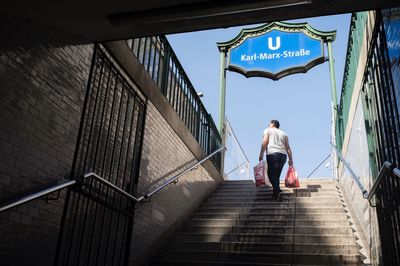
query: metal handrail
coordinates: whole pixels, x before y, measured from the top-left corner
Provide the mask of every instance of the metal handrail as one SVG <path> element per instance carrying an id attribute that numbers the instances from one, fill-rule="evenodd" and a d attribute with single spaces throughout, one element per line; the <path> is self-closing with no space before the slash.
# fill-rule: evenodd
<path id="1" fill-rule="evenodd" d="M 77 181 L 75 180 L 70 180 L 63 183 L 40 191 L 21 198 L 17 200 L 15 200 L 10 203 L 5 204 L 2 206 L 0 206 L 0 212 L 4 211 L 8 209 L 22 204 L 33 200 L 49 194 L 56 191 L 60 190 L 73 185 L 77 183 Z"/>
<path id="2" fill-rule="evenodd" d="M 394 169 L 394 165 L 391 163 L 387 161 L 385 161 L 379 172 L 379 173 L 376 179 L 372 188 L 371 189 L 367 199 L 372 207 L 376 207 L 371 204 L 371 200 L 375 194 L 378 187 L 383 179 L 386 175 L 387 172 L 392 170 L 394 174 L 400 178 L 400 170 L 396 168 L 397 169 Z"/>
<path id="3" fill-rule="evenodd" d="M 400 169 L 396 168 L 394 170 L 393 168 L 393 172 L 399 179 L 400 177 Z"/>
<path id="4" fill-rule="evenodd" d="M 225 145 L 228 145 L 228 135 L 232 135 L 233 139 L 236 143 L 239 148 L 245 159 L 245 161 L 239 165 L 235 167 L 227 173 L 224 173 L 224 178 L 228 178 L 228 175 L 232 173 L 243 166 L 243 165 L 247 165 L 248 168 L 249 164 L 249 160 L 246 154 L 233 129 L 229 121 L 228 117 L 225 117 L 225 129 L 226 133 L 225 140 Z"/>
<path id="5" fill-rule="evenodd" d="M 174 177 L 168 180 L 160 186 L 151 192 L 144 195 L 145 198 L 149 198 L 150 197 L 162 189 L 176 180 L 183 175 L 190 171 L 194 168 L 206 161 L 212 157 L 216 154 L 225 150 L 226 150 L 226 147 L 224 146 L 215 151 L 203 159 Z"/>
<path id="6" fill-rule="evenodd" d="M 144 194 L 138 198 L 137 198 L 116 186 L 103 178 L 92 172 L 87 173 L 82 176 L 86 178 L 92 177 L 122 194 L 133 201 L 137 203 L 139 203 L 149 198 L 170 184 L 177 181 L 179 178 L 188 172 L 197 167 L 204 162 L 208 160 L 216 154 L 226 149 L 226 147 L 223 147 L 215 151 L 187 169 L 175 176 L 166 181 L 158 187 L 152 191 L 145 194 Z"/>
<path id="7" fill-rule="evenodd" d="M 226 149 L 226 147 L 222 147 L 204 158 L 184 171 L 163 183 L 162 185 L 152 191 L 137 198 L 118 187 L 103 178 L 92 172 L 87 173 L 83 175 L 84 180 L 91 177 L 95 179 L 109 187 L 117 191 L 129 199 L 138 203 L 143 201 L 149 198 L 156 193 L 161 190 L 168 185 L 174 182 L 179 178 L 196 167 L 209 159 L 216 154 Z M 38 198 L 47 195 L 51 193 L 68 187 L 73 185 L 77 183 L 77 180 L 70 180 L 63 183 L 43 190 L 23 197 L 17 200 L 15 200 L 0 207 L 0 212 Z"/>
<path id="8" fill-rule="evenodd" d="M 90 177 L 95 179 L 109 187 L 110 187 L 115 190 L 122 194 L 133 201 L 138 202 L 140 202 L 141 201 L 143 197 L 137 198 L 130 194 L 118 187 L 113 184 L 105 179 L 96 174 L 92 172 L 90 172 L 83 175 L 83 178 L 86 179 Z"/>
<path id="9" fill-rule="evenodd" d="M 352 178 L 356 183 L 362 192 L 363 196 L 363 198 L 367 199 L 369 195 L 363 184 L 361 183 L 360 179 L 356 175 L 350 166 L 346 161 L 341 153 L 333 143 L 331 141 L 331 144 L 335 151 L 337 155 L 343 163 L 344 165 L 348 170 Z"/>
<path id="10" fill-rule="evenodd" d="M 193 169 L 197 167 L 204 162 L 208 160 L 216 154 L 226 149 L 226 147 L 223 147 L 215 151 L 187 169 L 175 176 L 166 181 L 158 187 L 152 191 L 145 194 L 144 194 L 138 198 L 137 198 L 116 186 L 103 178 L 92 172 L 87 173 L 82 176 L 86 178 L 92 177 L 115 190 L 119 192 L 128 198 L 137 203 L 139 203 L 149 198 L 161 190 L 165 187 L 174 182 L 182 176 Z"/>

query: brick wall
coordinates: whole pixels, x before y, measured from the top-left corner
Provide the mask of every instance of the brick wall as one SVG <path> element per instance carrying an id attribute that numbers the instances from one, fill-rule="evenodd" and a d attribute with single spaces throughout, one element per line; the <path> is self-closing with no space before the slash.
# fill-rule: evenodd
<path id="1" fill-rule="evenodd" d="M 80 44 L 75 37 L 69 39 L 67 34 L 19 21 L 16 26 L 13 19 L 4 21 L 4 17 L 0 16 L 0 22 L 10 23 L 9 27 L 1 27 L 0 32 L 10 37 L 0 43 L 0 201 L 5 201 L 19 195 L 25 194 L 69 177 L 75 151 L 93 51 L 93 44 Z M 149 99 L 144 136 L 139 181 L 137 193 L 141 193 L 175 174 L 203 156 L 201 149 L 172 107 L 167 102 L 140 64 L 131 57 L 127 57 L 129 63 L 134 62 L 136 68 L 131 68 L 119 59 L 122 67 L 137 86 Z M 153 197 L 151 202 L 143 204 L 136 210 L 132 238 L 130 259 L 134 266 L 139 259 L 145 262 L 152 250 L 160 246 L 166 238 L 216 186 L 222 179 L 210 161 L 182 177 L 178 184 L 170 186 Z M 65 190 L 59 199 L 48 203 L 43 198 L 0 213 L 0 265 L 52 265 L 56 249 L 65 200 Z"/>
<path id="2" fill-rule="evenodd" d="M 130 257 L 131 265 L 145 264 L 149 256 L 158 249 L 172 232 L 177 229 L 183 220 L 188 217 L 191 213 L 202 201 L 218 184 L 201 165 L 198 169 L 191 171 L 180 178 L 177 184 L 173 184 L 153 196 L 151 201 L 142 205 L 136 210 L 135 215 Z M 141 167 L 139 177 L 139 193 L 148 189 L 179 172 L 174 170 L 181 167 L 180 172 L 195 160 L 194 156 L 165 120 L 152 103 L 148 103 L 146 123 L 143 145 Z"/>
<path id="3" fill-rule="evenodd" d="M 50 34 L 54 31 L 38 27 L 33 28 L 26 24 L 9 24 L 7 38 L 3 38 L 0 47 L 0 191 L 1 201 L 19 194 L 68 177 L 70 172 L 78 133 L 82 107 L 90 68 L 93 45 L 64 45 L 49 42 L 41 43 L 40 39 L 46 32 Z M 51 265 L 57 243 L 57 238 L 64 200 L 53 201 L 48 204 L 43 200 L 39 199 L 0 214 L 0 265 L 32 265 Z M 18 36 L 25 36 L 23 44 Z M 34 30 L 40 29 L 40 34 L 35 34 Z M 32 37 L 31 43 L 26 36 Z"/>

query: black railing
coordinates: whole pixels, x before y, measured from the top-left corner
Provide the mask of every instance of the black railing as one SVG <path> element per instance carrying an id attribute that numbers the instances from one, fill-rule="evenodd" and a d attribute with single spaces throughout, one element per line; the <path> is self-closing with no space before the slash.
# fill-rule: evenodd
<path id="1" fill-rule="evenodd" d="M 398 171 L 392 169 L 400 165 L 400 121 L 396 96 L 390 64 L 386 40 L 386 34 L 380 11 L 376 12 L 376 22 L 371 40 L 367 65 L 364 76 L 364 81 L 362 91 L 362 95 L 368 142 L 372 172 L 376 174 L 377 170 L 377 166 L 384 165 L 387 160 L 394 164 L 391 169 L 384 174 L 378 183 L 379 176 L 375 181 L 377 185 L 370 193 L 375 196 L 382 249 L 383 260 L 385 265 L 400 265 L 400 197 L 400 191 Z"/>
<path id="2" fill-rule="evenodd" d="M 55 265 L 125 265 L 129 254 L 130 238 L 132 234 L 134 205 L 126 195 L 135 194 L 138 178 L 147 101 L 101 45 L 96 45 L 89 79 L 76 151 L 71 175 L 72 179 L 78 180 L 79 186 L 72 190 L 68 191 L 65 206 Z M 85 179 L 80 176 L 86 172 L 95 172 L 102 176 L 111 186 L 93 178 Z"/>
<path id="3" fill-rule="evenodd" d="M 400 170 L 396 168 L 388 162 L 385 162 L 370 192 L 368 199 L 372 205 L 371 201 L 375 195 L 375 207 L 376 207 L 381 241 L 384 265 L 400 265 Z"/>
<path id="4" fill-rule="evenodd" d="M 375 151 L 375 161 L 377 166 L 382 165 L 386 161 L 392 162 L 396 165 L 400 165 L 400 119 L 397 106 L 396 95 L 394 88 L 393 81 L 388 54 L 384 27 L 380 13 L 378 11 L 374 33 L 372 39 L 370 53 L 368 59 L 368 65 L 365 74 L 363 91 L 366 104 L 367 115 L 369 118 L 367 130 L 371 132 L 373 144 L 370 149 Z"/>
<path id="5" fill-rule="evenodd" d="M 165 36 L 159 36 L 155 37 L 148 37 L 136 39 L 132 39 L 127 41 L 129 47 L 147 71 L 156 84 L 198 142 L 204 152 L 208 155 L 222 146 L 221 137 L 213 120 L 206 110 L 193 86 L 171 47 Z M 220 170 L 221 160 L 221 155 L 217 154 L 212 160 L 216 167 Z"/>

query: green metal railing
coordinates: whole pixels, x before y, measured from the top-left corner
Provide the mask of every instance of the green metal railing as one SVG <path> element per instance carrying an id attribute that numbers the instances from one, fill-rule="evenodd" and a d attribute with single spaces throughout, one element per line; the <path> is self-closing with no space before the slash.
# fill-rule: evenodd
<path id="1" fill-rule="evenodd" d="M 200 145 L 204 152 L 208 155 L 214 151 L 222 147 L 222 139 L 212 118 L 208 113 L 200 99 L 196 91 L 165 36 L 157 36 L 155 37 L 147 37 L 127 40 L 128 45 L 132 51 L 147 71 L 171 105 L 175 110 Z M 217 154 L 212 160 L 216 167 L 220 170 L 221 162 L 221 154 Z"/>
<path id="2" fill-rule="evenodd" d="M 343 142 L 344 134 L 346 127 L 348 119 L 349 109 L 351 104 L 351 100 L 354 87 L 354 84 L 357 72 L 358 63 L 360 55 L 365 30 L 365 26 L 368 15 L 368 12 L 360 12 L 352 14 L 351 20 L 345 64 L 345 68 L 343 77 L 341 94 L 338 112 L 337 122 L 336 137 L 336 142 L 339 149 L 341 150 Z"/>

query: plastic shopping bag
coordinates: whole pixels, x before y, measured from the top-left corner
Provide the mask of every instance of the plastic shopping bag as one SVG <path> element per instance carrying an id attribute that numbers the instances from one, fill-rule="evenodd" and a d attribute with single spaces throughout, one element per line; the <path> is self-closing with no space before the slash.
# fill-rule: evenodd
<path id="1" fill-rule="evenodd" d="M 285 186 L 291 188 L 296 188 L 300 186 L 297 174 L 297 172 L 293 166 L 289 166 L 289 168 L 286 175 L 285 180 Z"/>
<path id="2" fill-rule="evenodd" d="M 253 166 L 254 173 L 254 177 L 256 185 L 256 187 L 258 187 L 264 185 L 271 186 L 267 174 L 267 163 L 263 160 L 264 161 L 260 161 L 259 164 L 254 167 Z"/>

